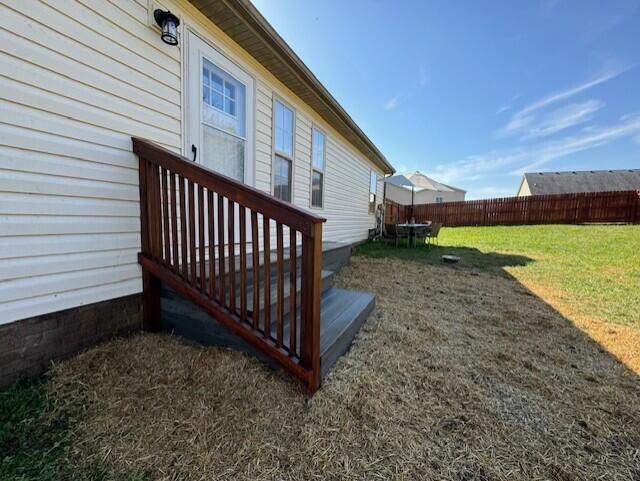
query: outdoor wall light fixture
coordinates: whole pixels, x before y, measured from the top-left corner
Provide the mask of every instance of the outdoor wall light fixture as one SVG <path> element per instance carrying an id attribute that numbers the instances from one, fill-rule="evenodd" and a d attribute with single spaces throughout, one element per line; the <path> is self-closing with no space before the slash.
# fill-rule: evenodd
<path id="1" fill-rule="evenodd" d="M 177 16 L 168 11 L 163 11 L 157 8 L 154 12 L 154 17 L 156 22 L 161 29 L 161 37 L 162 41 L 169 45 L 178 45 L 178 37 L 177 28 L 180 23 L 180 21 Z"/>

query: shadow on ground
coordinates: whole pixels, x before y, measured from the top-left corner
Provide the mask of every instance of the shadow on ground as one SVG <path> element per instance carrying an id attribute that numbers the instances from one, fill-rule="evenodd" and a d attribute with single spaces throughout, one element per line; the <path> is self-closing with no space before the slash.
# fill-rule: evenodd
<path id="1" fill-rule="evenodd" d="M 526 256 L 491 252 L 485 253 L 476 248 L 440 245 L 419 245 L 414 248 L 408 248 L 402 244 L 397 247 L 393 243 L 377 242 L 370 242 L 356 247 L 355 255 L 365 255 L 372 258 L 390 258 L 434 264 L 442 264 L 441 255 L 450 254 L 460 257 L 460 261 L 449 266 L 453 268 L 472 268 L 491 272 L 512 277 L 503 268 L 508 267 L 523 266 L 536 261 Z"/>

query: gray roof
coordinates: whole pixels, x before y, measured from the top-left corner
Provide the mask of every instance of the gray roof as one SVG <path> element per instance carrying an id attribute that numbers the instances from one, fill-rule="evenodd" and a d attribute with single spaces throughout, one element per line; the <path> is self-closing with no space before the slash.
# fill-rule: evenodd
<path id="1" fill-rule="evenodd" d="M 626 169 L 620 170 L 579 171 L 565 172 L 550 172 L 528 173 L 524 174 L 532 195 L 559 194 L 567 193 L 636 190 L 640 190 L 640 169 Z"/>
<path id="2" fill-rule="evenodd" d="M 464 190 L 441 183 L 417 171 L 410 173 L 393 175 L 384 179 L 385 182 L 410 189 L 413 187 L 416 192 L 423 190 L 429 190 L 439 192 L 452 192 L 456 191 L 461 192 L 465 192 Z"/>

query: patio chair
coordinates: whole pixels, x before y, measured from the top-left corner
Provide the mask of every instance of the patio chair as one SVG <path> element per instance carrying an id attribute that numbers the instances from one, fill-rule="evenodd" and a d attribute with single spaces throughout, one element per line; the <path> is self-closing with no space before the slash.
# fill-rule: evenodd
<path id="1" fill-rule="evenodd" d="M 398 247 L 398 240 L 403 238 L 407 240 L 407 245 L 409 248 L 411 234 L 410 229 L 408 226 L 396 225 L 395 227 L 396 231 L 396 235 L 395 237 L 396 243 L 396 247 Z"/>
<path id="2" fill-rule="evenodd" d="M 430 230 L 430 226 L 421 226 L 419 227 L 415 227 L 414 230 L 414 242 L 415 242 L 414 246 L 417 245 L 417 241 L 421 239 L 422 240 L 422 244 L 424 244 L 429 235 Z"/>
<path id="3" fill-rule="evenodd" d="M 432 239 L 434 240 L 436 245 L 438 245 L 438 239 L 439 231 L 442 225 L 441 223 L 433 223 L 431 226 L 430 232 L 428 233 L 427 238 L 428 244 L 430 244 Z"/>
<path id="4" fill-rule="evenodd" d="M 397 243 L 397 228 L 396 224 L 384 224 L 383 238 L 385 242 L 392 241 L 396 241 L 396 245 Z"/>

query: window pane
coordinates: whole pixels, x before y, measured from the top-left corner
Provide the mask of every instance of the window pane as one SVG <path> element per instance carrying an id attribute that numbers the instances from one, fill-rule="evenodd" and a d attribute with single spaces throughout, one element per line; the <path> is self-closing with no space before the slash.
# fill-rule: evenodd
<path id="1" fill-rule="evenodd" d="M 278 151 L 293 157 L 293 114 L 292 110 L 288 108 L 278 101 L 276 101 L 275 106 L 275 149 Z"/>
<path id="2" fill-rule="evenodd" d="M 214 73 L 212 73 L 212 87 L 217 91 L 221 93 L 223 92 L 223 79 L 218 75 Z"/>
<path id="3" fill-rule="evenodd" d="M 370 193 L 369 200 L 369 213 L 373 213 L 375 212 L 376 204 L 376 194 L 374 193 Z"/>
<path id="4" fill-rule="evenodd" d="M 222 94 L 219 93 L 214 90 L 212 93 L 212 104 L 215 108 L 222 109 L 223 109 L 223 98 Z"/>
<path id="5" fill-rule="evenodd" d="M 229 82 L 225 82 L 225 90 L 224 94 L 232 100 L 236 99 L 235 98 L 235 86 Z"/>
<path id="6" fill-rule="evenodd" d="M 209 72 L 210 78 L 209 87 L 203 86 L 203 100 L 202 119 L 204 123 L 222 130 L 242 137 L 246 136 L 246 89 L 243 84 L 204 57 L 203 71 Z M 223 89 L 228 93 L 233 93 L 233 99 L 223 93 Z"/>
<path id="7" fill-rule="evenodd" d="M 209 74 L 210 76 L 209 70 L 205 67 L 203 65 L 203 82 L 205 86 L 209 86 Z"/>
<path id="8" fill-rule="evenodd" d="M 205 124 L 203 127 L 203 142 L 202 149 L 198 153 L 199 162 L 209 168 L 240 181 L 244 183 L 244 171 L 245 141 L 215 128 L 213 128 Z"/>
<path id="9" fill-rule="evenodd" d="M 313 129 L 313 133 L 312 138 L 313 142 L 312 149 L 312 162 L 313 168 L 324 171 L 325 165 L 325 137 L 323 133 L 316 129 Z"/>
<path id="10" fill-rule="evenodd" d="M 224 111 L 231 115 L 235 116 L 235 101 L 225 97 L 224 100 Z"/>
<path id="11" fill-rule="evenodd" d="M 323 174 L 314 170 L 312 176 L 312 206 L 317 207 L 323 207 Z"/>
<path id="12" fill-rule="evenodd" d="M 276 155 L 274 161 L 274 196 L 279 199 L 291 202 L 291 162 L 283 157 Z"/>
<path id="13" fill-rule="evenodd" d="M 375 172 L 371 171 L 370 184 L 370 192 L 375 194 L 377 191 L 377 176 Z"/>

